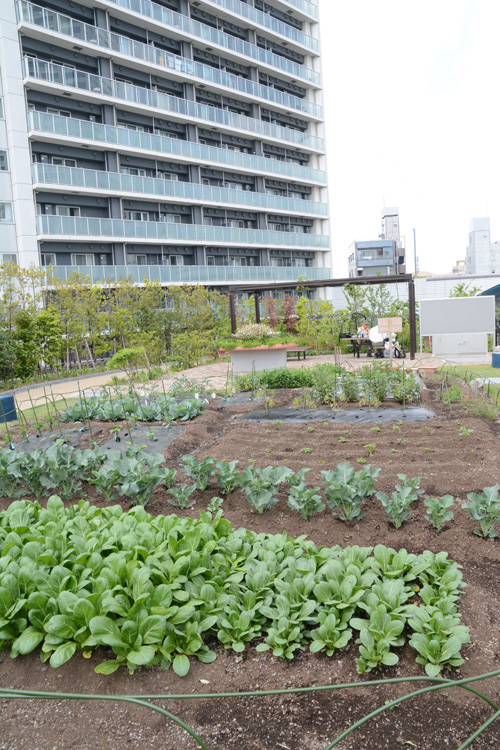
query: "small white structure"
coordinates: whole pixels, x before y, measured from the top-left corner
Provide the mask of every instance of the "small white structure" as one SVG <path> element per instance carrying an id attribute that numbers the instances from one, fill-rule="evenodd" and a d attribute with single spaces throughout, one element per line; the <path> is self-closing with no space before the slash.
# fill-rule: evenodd
<path id="1" fill-rule="evenodd" d="M 277 368 L 286 367 L 287 361 L 287 348 L 281 347 L 279 348 L 257 348 L 234 350 L 230 351 L 230 355 L 234 374 L 240 374 L 258 372 L 265 370 Z"/>
<path id="2" fill-rule="evenodd" d="M 486 354 L 488 350 L 488 334 L 493 334 L 495 329 L 495 298 L 488 296 L 424 300 L 420 301 L 420 336 L 432 336 L 433 356 L 442 356 L 466 354 L 467 355 Z"/>

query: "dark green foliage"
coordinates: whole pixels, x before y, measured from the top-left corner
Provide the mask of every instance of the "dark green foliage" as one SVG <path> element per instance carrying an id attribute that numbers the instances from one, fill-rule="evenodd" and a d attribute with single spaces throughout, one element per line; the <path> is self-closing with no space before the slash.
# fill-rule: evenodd
<path id="1" fill-rule="evenodd" d="M 208 664 L 217 657 L 207 644 L 217 640 L 238 653 L 257 638 L 263 639 L 257 650 L 271 650 L 274 656 L 290 659 L 303 648 L 330 655 L 350 641 L 352 627 L 359 632 L 360 656 L 357 669 L 362 673 L 383 664 L 396 664 L 399 656 L 392 650 L 403 644 L 405 628 L 415 633 L 411 642 L 429 674 L 460 663 L 460 646 L 468 640 L 467 629 L 460 625 L 456 607 L 463 581 L 457 565 L 446 558 L 446 553 L 413 555 L 378 546 L 372 556 L 372 548 L 319 548 L 302 536 L 295 540 L 284 534 L 268 535 L 232 528 L 219 512 L 214 516 L 201 510 L 199 520 L 169 516 L 152 517 L 140 506 L 126 513 L 118 506 L 99 508 L 83 501 L 69 509 L 54 495 L 43 509 L 38 503 L 15 501 L 0 517 L 0 650 L 10 649 L 12 658 L 41 648 L 42 661 L 49 660 L 52 667 L 61 666 L 77 652 L 89 653 L 104 647 L 114 655 L 95 669 L 109 675 L 122 666 L 132 672 L 140 666 L 156 665 L 184 677 L 190 669 L 190 656 Z M 420 606 L 407 603 L 421 585 Z"/>

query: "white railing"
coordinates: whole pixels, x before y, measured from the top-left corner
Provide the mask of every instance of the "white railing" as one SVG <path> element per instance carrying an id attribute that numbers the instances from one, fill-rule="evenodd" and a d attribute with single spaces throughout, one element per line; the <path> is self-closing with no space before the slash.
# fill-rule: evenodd
<path id="1" fill-rule="evenodd" d="M 320 81 L 320 76 L 318 72 L 236 37 L 166 8 L 161 5 L 150 0 L 104 0 L 110 3 L 153 20 L 172 29 L 177 33 L 181 32 L 190 38 L 200 40 L 206 44 L 215 45 L 270 67 L 276 68 L 292 76 L 319 85 Z"/>
<path id="2" fill-rule="evenodd" d="M 256 229 L 240 229 L 231 227 L 211 226 L 196 224 L 179 224 L 162 222 L 104 218 L 55 216 L 51 215 L 37 215 L 37 231 L 39 235 L 50 236 L 92 237 L 97 239 L 106 237 L 121 242 L 136 240 L 151 242 L 169 242 L 199 245 L 211 244 L 228 246 L 233 245 L 244 245 L 256 247 L 271 247 L 292 248 L 296 247 L 324 249 L 329 248 L 329 237 L 325 235 Z"/>
<path id="3" fill-rule="evenodd" d="M 318 52 L 319 44 L 317 39 L 305 33 L 291 25 L 277 19 L 266 13 L 238 0 L 206 0 L 212 4 L 221 7 L 235 15 L 241 16 L 242 18 L 269 30 L 304 47 L 313 52 Z"/>
<path id="4" fill-rule="evenodd" d="M 322 185 L 326 185 L 326 172 L 290 162 L 283 161 L 178 139 L 154 133 L 149 133 L 68 117 L 53 115 L 37 111 L 29 111 L 27 117 L 29 131 L 107 144 L 116 148 L 132 149 L 151 153 L 157 153 L 162 157 L 177 157 L 219 166 L 223 168 L 239 168 L 246 172 L 250 171 L 266 175 L 270 175 L 302 182 L 310 182 Z"/>
<path id="5" fill-rule="evenodd" d="M 322 108 L 315 103 L 256 82 L 168 52 L 162 49 L 136 41 L 128 37 L 107 31 L 27 1 L 22 0 L 16 4 L 19 18 L 26 22 L 46 29 L 51 32 L 55 31 L 71 37 L 136 59 L 217 85 L 258 99 L 320 119 L 322 115 Z"/>
<path id="6" fill-rule="evenodd" d="M 116 283 L 121 279 L 130 278 L 136 283 L 142 283 L 146 280 L 153 281 L 158 281 L 163 284 L 178 283 L 192 284 L 197 283 L 233 283 L 288 282 L 323 280 L 331 278 L 331 270 L 327 268 L 293 267 L 275 267 L 253 266 L 244 267 L 224 266 L 188 266 L 129 265 L 125 266 L 55 266 L 47 273 L 47 285 L 52 277 L 67 279 L 73 273 L 77 272 L 90 279 L 91 283 L 101 282 Z"/>
<path id="7" fill-rule="evenodd" d="M 67 188 L 83 188 L 111 192 L 115 195 L 125 193 L 191 201 L 198 201 L 220 205 L 235 205 L 250 208 L 325 217 L 329 211 L 326 204 L 289 197 L 236 189 L 203 185 L 189 182 L 173 181 L 167 179 L 69 167 L 36 163 L 32 167 L 33 183 L 63 186 Z"/>
<path id="8" fill-rule="evenodd" d="M 305 133 L 265 122 L 261 120 L 233 113 L 226 109 L 220 109 L 142 87 L 92 74 L 78 69 L 60 65 L 36 58 L 25 56 L 23 60 L 24 76 L 93 93 L 146 107 L 169 112 L 187 118 L 219 125 L 231 130 L 240 130 L 261 136 L 291 143 L 307 145 L 322 151 L 322 139 Z"/>

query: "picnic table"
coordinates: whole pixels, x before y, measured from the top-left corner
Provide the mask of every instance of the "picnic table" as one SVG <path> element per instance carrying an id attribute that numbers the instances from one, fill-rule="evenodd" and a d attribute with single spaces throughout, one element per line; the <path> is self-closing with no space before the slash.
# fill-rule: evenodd
<path id="1" fill-rule="evenodd" d="M 297 353 L 297 358 L 299 362 L 300 360 L 300 355 L 303 354 L 303 358 L 305 362 L 306 354 L 306 352 L 312 348 L 311 346 L 307 346 L 305 347 L 297 347 L 289 348 L 287 349 L 288 353 Z"/>

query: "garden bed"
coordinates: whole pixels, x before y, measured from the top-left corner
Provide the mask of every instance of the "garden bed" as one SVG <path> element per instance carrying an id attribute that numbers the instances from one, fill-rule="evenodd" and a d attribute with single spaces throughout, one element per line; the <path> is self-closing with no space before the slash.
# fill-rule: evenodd
<path id="1" fill-rule="evenodd" d="M 177 468 L 181 456 L 187 453 L 239 461 L 242 470 L 252 457 L 258 467 L 286 465 L 294 471 L 310 466 L 307 485 L 321 485 L 321 472 L 348 460 L 357 470 L 356 458 L 381 469 L 375 489 L 388 493 L 393 490 L 399 473 L 419 477 L 426 496 L 454 495 L 454 518 L 439 533 L 427 522 L 422 498 L 412 506 L 411 518 L 398 530 L 386 521 L 383 508 L 374 497 L 367 501 L 363 520 L 348 525 L 334 518 L 328 508 L 308 522 L 287 507 L 284 485 L 277 505 L 263 515 L 253 514 L 242 490 L 237 488 L 223 503 L 224 515 L 235 528 L 242 526 L 257 532 L 305 534 L 318 545 L 373 546 L 380 543 L 417 554 L 426 549 L 436 552 L 444 550 L 461 565 L 466 586 L 459 605 L 463 623 L 470 628 L 471 642 L 461 649 L 465 663 L 447 675 L 467 677 L 496 669 L 500 654 L 500 543 L 473 535 L 474 523 L 461 507 L 468 493 L 497 483 L 500 463 L 499 425 L 494 421 L 472 416 L 460 405 L 443 406 L 431 383 L 421 405 L 435 412 L 435 418 L 424 423 L 384 424 L 320 422 L 288 424 L 242 422 L 241 418 L 256 409 L 254 403 L 246 402 L 221 408 L 218 402 L 211 403 L 164 451 L 169 468 Z M 299 653 L 294 660 L 282 662 L 268 652 L 258 653 L 253 644 L 241 655 L 215 647 L 219 658 L 209 665 L 193 659 L 189 674 L 181 680 L 172 670 L 162 671 L 157 667 L 139 668 L 132 677 L 121 670 L 109 676 L 97 674 L 92 669 L 110 654 L 100 650 L 87 660 L 78 654 L 56 671 L 40 661 L 35 653 L 11 660 L 6 653 L 0 654 L 0 677 L 2 686 L 64 692 L 146 694 L 232 692 L 334 684 L 387 677 L 424 675 L 423 668 L 415 663 L 415 652 L 407 645 L 400 649 L 400 663 L 363 676 L 357 675 L 355 663 L 358 648 L 353 641 L 330 658 L 322 654 Z M 393 685 L 389 687 L 278 697 L 159 702 L 194 728 L 212 750 L 322 750 L 354 720 L 411 688 Z M 128 704 L 0 700 L 0 750 L 70 748 L 81 750 L 128 746 L 142 750 L 157 747 L 194 750 L 196 743 L 164 718 Z M 492 712 L 470 694 L 451 689 L 439 694 L 418 698 L 377 718 L 340 744 L 341 750 L 394 749 L 406 746 L 426 750 L 459 746 Z M 195 492 L 196 506 L 179 512 L 167 503 L 167 492 L 159 487 L 147 507 L 148 513 L 196 517 L 219 490 L 213 483 L 206 492 Z M 473 746 L 474 750 L 499 747 L 500 727 L 497 722 Z M 284 390 L 275 394 L 276 408 L 290 408 L 297 392 Z M 477 686 L 498 701 L 500 693 L 497 681 Z M 111 425 L 103 422 L 92 429 L 108 441 Z M 93 488 L 89 488 L 89 500 L 104 505 Z M 87 447 L 88 433 L 82 436 L 80 447 Z M 186 481 L 178 471 L 176 484 Z M 370 457 L 366 445 L 374 446 Z M 473 431 L 461 436 L 458 430 Z M 0 500 L 1 509 L 9 502 Z"/>

